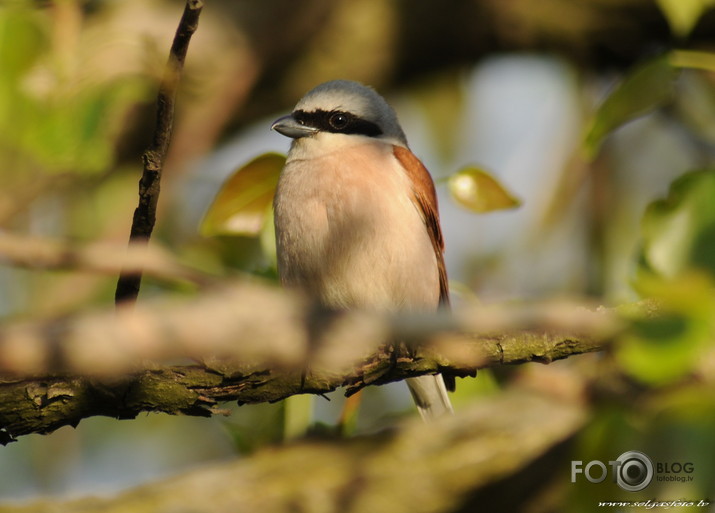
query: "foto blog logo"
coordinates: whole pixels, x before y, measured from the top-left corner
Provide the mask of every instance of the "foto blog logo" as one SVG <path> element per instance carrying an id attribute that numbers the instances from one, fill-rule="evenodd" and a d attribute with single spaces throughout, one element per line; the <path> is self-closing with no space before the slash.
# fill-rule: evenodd
<path id="1" fill-rule="evenodd" d="M 595 483 L 601 483 L 606 479 L 609 473 L 609 465 L 613 481 L 623 490 L 634 492 L 645 489 L 653 479 L 654 473 L 654 465 L 648 456 L 638 451 L 626 451 L 615 460 L 609 461 L 608 466 L 600 460 L 592 460 L 584 465 L 584 461 L 576 460 L 571 462 L 571 482 L 575 483 L 578 475 L 583 475 L 588 482 Z"/>

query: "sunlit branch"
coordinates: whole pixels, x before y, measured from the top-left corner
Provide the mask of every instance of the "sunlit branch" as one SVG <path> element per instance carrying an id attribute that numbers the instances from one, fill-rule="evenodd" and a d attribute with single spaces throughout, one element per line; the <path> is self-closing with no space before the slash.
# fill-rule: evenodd
<path id="1" fill-rule="evenodd" d="M 4 443 L 25 433 L 46 432 L 97 414 L 129 419 L 146 410 L 210 416 L 221 402 L 255 403 L 276 401 L 298 393 L 326 393 L 343 386 L 349 394 L 369 385 L 386 383 L 421 374 L 441 372 L 460 376 L 473 375 L 478 368 L 535 361 L 547 362 L 604 348 L 623 327 L 612 310 L 592 310 L 567 304 L 547 304 L 527 306 L 462 307 L 450 315 L 393 318 L 366 312 L 322 312 L 303 300 L 278 289 L 251 282 L 241 282 L 193 299 L 148 301 L 138 307 L 80 315 L 59 321 L 19 323 L 0 328 L 0 368 L 5 376 L 0 385 L 0 425 L 5 431 Z M 164 366 L 160 362 L 181 357 L 201 361 L 204 365 Z M 384 344 L 391 339 L 405 341 L 404 347 Z"/>

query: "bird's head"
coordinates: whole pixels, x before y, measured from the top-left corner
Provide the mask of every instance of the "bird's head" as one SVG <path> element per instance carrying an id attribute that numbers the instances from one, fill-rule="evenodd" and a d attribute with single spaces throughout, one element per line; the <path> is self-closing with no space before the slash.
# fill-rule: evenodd
<path id="1" fill-rule="evenodd" d="M 313 137 L 319 134 L 337 134 L 375 138 L 403 146 L 407 146 L 406 139 L 393 108 L 373 89 L 354 81 L 342 80 L 334 80 L 322 84 L 309 91 L 296 105 L 292 113 L 275 121 L 271 128 L 281 134 L 296 140 Z"/>

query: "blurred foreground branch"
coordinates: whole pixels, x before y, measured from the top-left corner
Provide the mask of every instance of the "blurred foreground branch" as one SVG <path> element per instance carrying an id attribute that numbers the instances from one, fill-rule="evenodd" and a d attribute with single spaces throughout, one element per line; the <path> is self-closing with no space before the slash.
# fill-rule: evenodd
<path id="1" fill-rule="evenodd" d="M 157 279 L 170 282 L 185 281 L 205 286 L 211 282 L 211 277 L 196 270 L 182 265 L 175 260 L 170 253 L 164 251 L 158 246 L 133 245 L 118 247 L 110 244 L 94 243 L 82 246 L 65 241 L 21 235 L 0 231 L 0 263 L 25 268 L 64 271 L 76 271 L 115 275 L 123 270 L 129 272 L 143 272 Z"/>
<path id="2" fill-rule="evenodd" d="M 19 435 L 35 432 L 45 433 L 96 414 L 129 419 L 144 411 L 159 411 L 173 414 L 212 415 L 221 401 L 245 403 L 276 401 L 297 393 L 325 393 L 345 385 L 348 395 L 370 384 L 381 384 L 427 373 L 444 372 L 459 376 L 473 375 L 477 368 L 534 361 L 545 362 L 600 349 L 623 328 L 613 311 L 593 311 L 572 305 L 548 304 L 529 306 L 465 307 L 450 315 L 391 318 L 363 312 L 325 312 L 284 291 L 253 282 L 241 282 L 191 300 L 161 300 L 119 310 L 84 314 L 58 321 L 13 324 L 0 329 L 0 405 L 0 442 L 6 443 Z M 147 366 L 146 360 L 159 362 L 186 356 L 205 363 L 201 366 Z M 410 351 L 383 344 L 390 340 L 404 340 Z"/>
<path id="3" fill-rule="evenodd" d="M 432 513 L 481 510 L 484 498 L 479 496 L 485 486 L 511 475 L 540 460 L 547 451 L 572 436 L 585 421 L 585 413 L 578 405 L 521 391 L 511 391 L 482 401 L 455 415 L 428 425 L 413 417 L 393 432 L 352 439 L 306 441 L 262 451 L 249 458 L 212 466 L 161 482 L 140 487 L 113 498 L 76 500 L 0 508 L 0 513 L 51 513 L 174 512 L 257 511 L 268 513 L 301 511 L 395 513 Z M 543 477 L 545 467 L 541 461 L 538 474 Z"/>
<path id="4" fill-rule="evenodd" d="M 187 0 L 186 5 L 172 44 L 163 79 L 160 85 L 157 101 L 157 118 L 152 143 L 143 156 L 144 168 L 139 184 L 139 203 L 134 213 L 130 236 L 130 243 L 146 243 L 150 237 L 156 220 L 156 211 L 160 188 L 160 181 L 165 159 L 168 151 L 174 120 L 174 107 L 181 74 L 191 38 L 198 27 L 198 21 L 203 5 L 203 0 Z M 125 270 L 119 275 L 115 296 L 116 302 L 133 302 L 138 297 L 142 274 L 134 270 Z"/>

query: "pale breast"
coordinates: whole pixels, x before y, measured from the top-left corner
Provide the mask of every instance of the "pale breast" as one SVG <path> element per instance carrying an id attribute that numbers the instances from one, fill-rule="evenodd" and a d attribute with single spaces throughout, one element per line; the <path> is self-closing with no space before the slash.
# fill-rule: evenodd
<path id="1" fill-rule="evenodd" d="M 423 220 L 413 201 L 409 180 L 392 153 L 392 145 L 376 142 L 369 142 L 343 148 L 339 151 L 308 159 L 290 158 L 282 174 L 274 201 L 279 273 L 285 285 L 301 287 L 329 306 L 386 309 L 419 309 L 436 307 L 439 297 L 439 280 L 436 256 Z"/>

